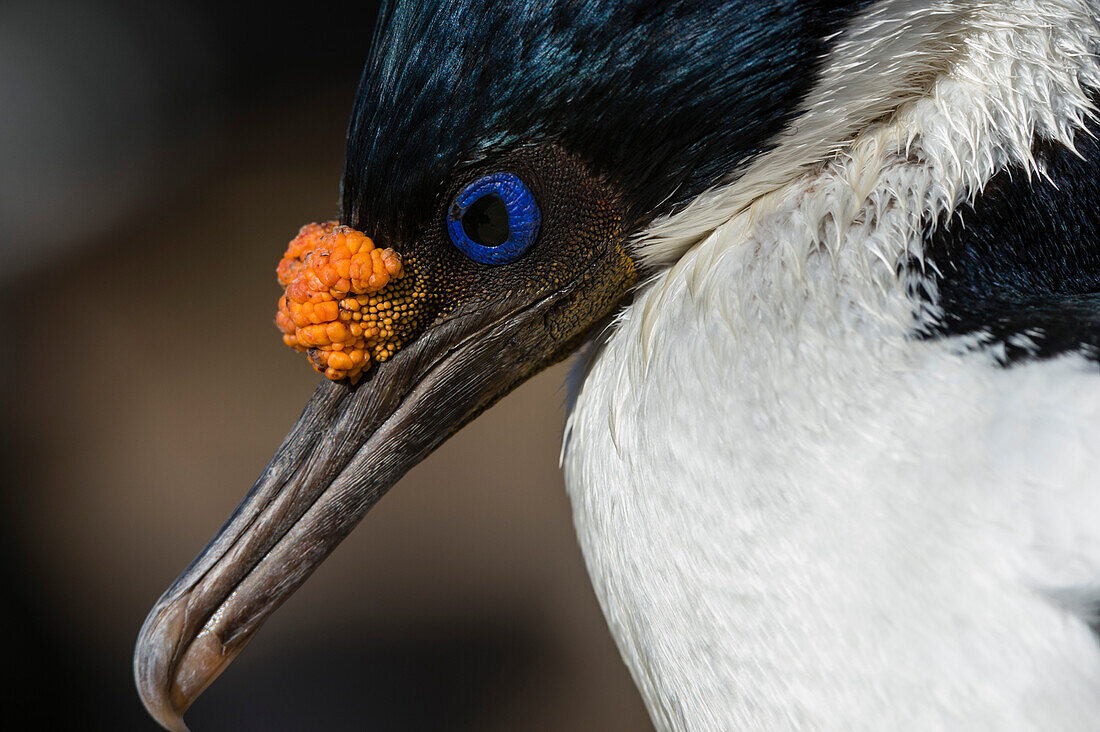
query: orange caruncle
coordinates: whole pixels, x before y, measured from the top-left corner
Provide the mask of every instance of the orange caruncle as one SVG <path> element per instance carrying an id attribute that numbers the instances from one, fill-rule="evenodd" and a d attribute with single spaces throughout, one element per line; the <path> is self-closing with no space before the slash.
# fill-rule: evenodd
<path id="1" fill-rule="evenodd" d="M 402 338 L 417 321 L 416 303 L 424 296 L 405 275 L 400 257 L 393 249 L 377 249 L 372 240 L 361 232 L 333 222 L 307 224 L 290 243 L 277 269 L 278 280 L 286 291 L 279 301 L 276 324 L 282 332 L 285 345 L 307 353 L 312 366 L 331 380 L 349 378 L 354 382 L 376 361 L 384 361 L 400 348 Z"/>

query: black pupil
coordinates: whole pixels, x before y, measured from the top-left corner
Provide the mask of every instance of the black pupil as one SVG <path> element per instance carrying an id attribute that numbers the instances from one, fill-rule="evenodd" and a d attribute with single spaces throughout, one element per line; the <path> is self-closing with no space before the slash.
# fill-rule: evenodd
<path id="1" fill-rule="evenodd" d="M 509 238 L 509 218 L 507 208 L 500 196 L 493 194 L 487 194 L 478 199 L 468 207 L 461 220 L 462 226 L 465 233 L 473 242 L 486 247 L 495 247 L 501 245 Z"/>

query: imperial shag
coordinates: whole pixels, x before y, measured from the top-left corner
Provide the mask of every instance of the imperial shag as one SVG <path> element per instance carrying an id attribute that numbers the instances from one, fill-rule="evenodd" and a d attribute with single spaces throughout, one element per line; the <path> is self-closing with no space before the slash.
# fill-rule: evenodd
<path id="1" fill-rule="evenodd" d="M 184 730 L 181 714 L 386 490 L 447 437 L 533 373 L 581 347 L 562 456 L 580 544 L 607 621 L 656 725 L 662 729 L 1095 729 L 1100 717 L 1100 285 L 1099 7 L 1090 0 L 818 0 L 498 2 L 442 1 L 393 3 L 383 11 L 349 126 L 340 222 L 303 228 L 280 265 L 279 327 L 327 376 L 260 479 L 224 527 L 153 608 L 138 638 L 134 671 L 145 706 L 166 728 Z"/>

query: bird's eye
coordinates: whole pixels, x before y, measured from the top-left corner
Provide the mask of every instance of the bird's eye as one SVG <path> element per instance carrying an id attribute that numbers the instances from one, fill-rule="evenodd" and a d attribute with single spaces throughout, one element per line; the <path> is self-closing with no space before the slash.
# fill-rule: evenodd
<path id="1" fill-rule="evenodd" d="M 541 221 L 539 208 L 531 192 L 519 178 L 509 173 L 495 173 L 476 180 L 460 192 L 448 211 L 447 224 L 451 241 L 466 255 L 479 263 L 493 265 L 509 263 L 519 258 L 534 242 L 538 234 Z"/>

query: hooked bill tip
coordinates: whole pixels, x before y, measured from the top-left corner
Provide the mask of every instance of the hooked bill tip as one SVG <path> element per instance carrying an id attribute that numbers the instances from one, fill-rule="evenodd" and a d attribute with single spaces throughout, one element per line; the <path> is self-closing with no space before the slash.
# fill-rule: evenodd
<path id="1" fill-rule="evenodd" d="M 211 684 L 238 654 L 243 644 L 228 647 L 220 641 L 215 632 L 205 629 L 190 641 L 183 638 L 186 601 L 165 605 L 159 604 L 148 617 L 139 635 L 134 658 L 135 683 L 145 708 L 160 725 L 171 732 L 189 732 L 182 716 L 200 694 Z"/>
<path id="2" fill-rule="evenodd" d="M 178 611 L 179 606 L 158 604 L 146 619 L 139 634 L 134 655 L 134 674 L 136 687 L 143 704 L 150 715 L 163 727 L 171 732 L 189 732 L 182 716 L 186 708 L 177 706 L 172 693 L 173 657 L 181 637 L 184 614 Z"/>

